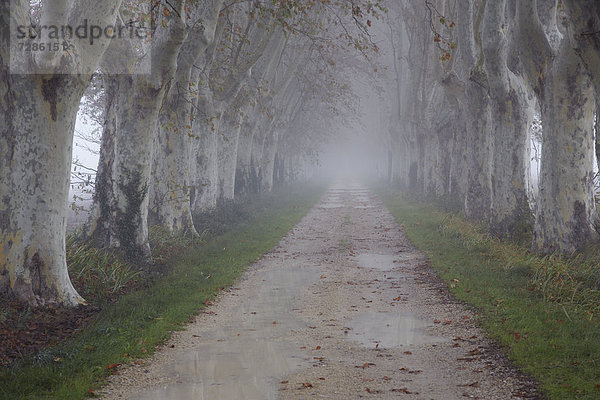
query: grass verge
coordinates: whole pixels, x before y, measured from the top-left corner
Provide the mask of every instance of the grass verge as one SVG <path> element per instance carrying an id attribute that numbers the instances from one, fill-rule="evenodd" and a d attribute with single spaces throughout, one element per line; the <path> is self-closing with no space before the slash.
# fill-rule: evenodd
<path id="1" fill-rule="evenodd" d="M 247 265 L 271 249 L 307 212 L 316 202 L 322 191 L 318 188 L 301 187 L 291 191 L 268 194 L 249 200 L 255 203 L 252 215 L 235 228 L 223 234 L 204 240 L 168 236 L 159 231 L 154 233 L 155 249 L 166 264 L 168 273 L 157 279 L 149 286 L 126 294 L 111 302 L 103 302 L 103 307 L 92 323 L 73 339 L 18 362 L 0 371 L 0 399 L 79 399 L 94 395 L 105 379 L 118 365 L 149 356 L 155 348 L 167 339 L 171 331 L 180 329 L 210 301 L 220 290 L 233 284 L 241 275 Z"/>
<path id="2" fill-rule="evenodd" d="M 495 239 L 455 215 L 442 212 L 434 206 L 415 201 L 389 190 L 379 190 L 380 194 L 390 211 L 404 227 L 408 237 L 414 245 L 426 253 L 434 269 L 457 298 L 476 308 L 480 317 L 480 323 L 489 336 L 498 341 L 519 368 L 537 379 L 542 389 L 550 399 L 600 399 L 600 292 L 597 288 L 597 276 L 600 265 L 600 254 L 597 249 L 570 259 L 556 256 L 540 257 L 531 254 L 525 247 Z"/>

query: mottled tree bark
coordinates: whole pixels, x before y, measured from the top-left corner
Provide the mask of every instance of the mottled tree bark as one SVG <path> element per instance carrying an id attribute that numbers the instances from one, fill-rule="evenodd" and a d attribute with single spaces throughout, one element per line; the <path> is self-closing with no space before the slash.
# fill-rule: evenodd
<path id="1" fill-rule="evenodd" d="M 592 132 L 595 98 L 591 80 L 583 62 L 577 55 L 572 42 L 567 36 L 556 47 L 552 38 L 561 36 L 544 32 L 555 25 L 552 21 L 540 22 L 536 2 L 516 2 L 516 37 L 512 52 L 519 55 L 519 68 L 537 97 L 541 108 L 543 126 L 542 153 L 538 199 L 532 250 L 538 253 L 547 254 L 555 252 L 571 253 L 580 249 L 588 242 L 597 238 L 595 227 L 597 216 L 593 199 L 592 180 L 593 176 L 592 169 L 594 153 Z M 555 18 L 554 14 L 550 12 L 548 18 Z M 526 42 L 532 46 L 521 46 Z"/>
<path id="2" fill-rule="evenodd" d="M 459 9 L 459 46 L 461 46 L 461 63 L 469 72 L 468 79 L 464 84 L 464 93 L 461 99 L 461 111 L 464 115 L 466 128 L 467 160 L 467 183 L 464 206 L 464 211 L 467 218 L 478 221 L 487 221 L 492 205 L 491 182 L 492 154 L 491 117 L 490 102 L 486 72 L 483 63 L 482 47 L 480 31 L 484 8 L 487 2 L 481 2 L 476 8 L 471 0 L 467 8 Z"/>
<path id="3" fill-rule="evenodd" d="M 239 137 L 236 171 L 235 195 L 244 195 L 250 193 L 250 173 L 252 153 L 252 146 L 253 138 L 257 124 L 257 119 L 261 117 L 259 116 L 251 114 L 244 117 Z M 254 108 L 251 113 L 258 112 Z"/>
<path id="4" fill-rule="evenodd" d="M 563 42 L 552 66 L 547 72 L 544 88 L 544 100 L 542 106 L 542 118 L 544 125 L 541 166 L 540 189 L 532 250 L 541 253 L 551 253 L 555 252 L 570 253 L 579 250 L 589 242 L 597 239 L 596 225 L 598 217 L 595 207 L 593 192 L 593 168 L 594 146 L 592 129 L 596 102 L 590 79 L 581 60 L 567 40 Z"/>
<path id="5" fill-rule="evenodd" d="M 235 180 L 237 161 L 238 143 L 240 134 L 242 117 L 236 106 L 233 106 L 223 114 L 220 131 L 217 136 L 218 150 L 218 176 L 219 186 L 218 191 L 220 199 L 229 200 L 233 200 L 235 195 Z"/>
<path id="6" fill-rule="evenodd" d="M 268 192 L 272 191 L 273 187 L 274 169 L 275 157 L 277 149 L 278 134 L 278 130 L 275 129 L 266 136 L 264 143 L 262 165 L 260 177 L 260 190 L 263 192 Z"/>
<path id="7" fill-rule="evenodd" d="M 77 71 L 94 71 L 107 43 L 104 39 L 93 49 L 83 47 L 74 55 L 33 55 L 20 67 L 29 68 L 21 74 L 10 74 L 10 17 L 18 23 L 28 26 L 28 4 L 21 2 L 10 3 L 6 1 L 0 4 L 0 293 L 6 293 L 34 306 L 52 303 L 74 306 L 85 302 L 72 286 L 68 275 L 65 246 L 66 222 L 74 126 L 80 100 L 91 79 L 91 75 L 81 74 Z M 102 3 L 82 2 L 75 4 L 64 4 L 65 8 L 59 10 L 46 7 L 42 9 L 42 21 L 55 21 L 60 18 L 66 24 L 72 7 L 83 7 L 97 23 L 114 23 L 120 1 L 113 0 Z M 41 75 L 35 71 L 57 69 L 61 73 Z"/>
<path id="8" fill-rule="evenodd" d="M 0 164 L 0 292 L 8 292 L 24 302 L 34 305 L 53 303 L 72 305 L 85 303 L 70 283 L 66 263 L 65 242 L 67 209 L 74 126 L 80 99 L 89 82 L 85 77 L 73 76 L 10 75 L 2 64 L 0 91 L 3 99 L 0 111 L 0 150 L 2 154 Z"/>
<path id="9" fill-rule="evenodd" d="M 195 154 L 199 137 L 194 136 L 193 119 L 198 116 L 196 111 L 198 91 L 197 84 L 200 73 L 196 65 L 205 51 L 214 42 L 218 16 L 224 0 L 211 0 L 191 5 L 189 19 L 197 21 L 191 27 L 177 58 L 177 70 L 163 105 L 159 120 L 158 133 L 156 141 L 150 193 L 151 205 L 150 209 L 151 223 L 159 224 L 174 233 L 182 232 L 196 234 L 192 218 L 192 158 Z"/>
<path id="10" fill-rule="evenodd" d="M 487 221 L 492 206 L 491 199 L 492 185 L 491 181 L 492 157 L 492 144 L 491 129 L 490 100 L 486 90 L 478 84 L 470 83 L 467 92 L 468 104 L 463 111 L 466 116 L 467 138 L 467 161 L 468 169 L 464 211 L 468 219 L 479 221 Z"/>
<path id="11" fill-rule="evenodd" d="M 99 225 L 94 220 L 90 224 L 88 235 L 104 241 L 101 245 L 121 249 L 128 257 L 150 261 L 151 256 L 148 238 L 148 222 L 149 188 L 153 154 L 160 108 L 175 73 L 177 56 L 186 36 L 185 23 L 181 17 L 184 13 L 184 0 L 178 0 L 173 4 L 179 15 L 173 14 L 156 30 L 152 45 L 152 70 L 150 75 L 122 75 L 107 77 L 116 81 L 112 83 L 118 87 L 118 95 L 115 106 L 114 127 L 115 131 L 113 159 L 109 161 L 112 165 L 112 176 L 98 175 L 96 185 L 101 188 L 112 184 L 112 200 L 106 195 L 95 196 L 95 200 L 101 202 L 95 206 L 111 217 L 102 223 L 111 225 L 107 230 L 111 235 L 108 239 L 103 235 L 94 233 Z M 93 213 L 97 216 L 103 214 Z"/>
<path id="12" fill-rule="evenodd" d="M 267 131 L 271 129 L 271 121 L 265 119 L 253 136 L 250 165 L 250 178 L 249 187 L 251 193 L 258 193 L 260 190 L 260 183 L 263 165 L 262 166 L 264 144 L 267 133 Z"/>
<path id="13" fill-rule="evenodd" d="M 532 110 L 527 99 L 528 95 L 524 82 L 510 71 L 507 64 L 509 44 L 509 40 L 504 31 L 505 0 L 487 1 L 484 17 L 482 35 L 482 47 L 485 60 L 485 68 L 491 96 L 491 116 L 493 159 L 491 178 L 492 188 L 491 209 L 489 219 L 489 228 L 492 233 L 504 237 L 509 237 L 520 233 L 528 226 L 531 214 L 527 196 L 529 169 L 529 129 L 533 115 Z"/>
<path id="14" fill-rule="evenodd" d="M 121 94 L 119 87 L 119 80 L 104 75 L 103 80 L 106 102 L 104 109 L 104 121 L 94 193 L 93 202 L 88 221 L 85 227 L 84 235 L 96 245 L 114 247 L 110 242 L 117 236 L 112 230 L 115 226 L 114 222 L 115 198 L 113 188 L 115 184 L 113 179 L 114 175 L 115 143 L 117 126 L 116 109 L 118 102 L 118 98 Z"/>
<path id="15" fill-rule="evenodd" d="M 571 43 L 577 54 L 582 60 L 591 76 L 596 92 L 600 94 L 600 3 L 595 0 L 564 0 L 568 17 L 567 26 L 567 38 Z"/>

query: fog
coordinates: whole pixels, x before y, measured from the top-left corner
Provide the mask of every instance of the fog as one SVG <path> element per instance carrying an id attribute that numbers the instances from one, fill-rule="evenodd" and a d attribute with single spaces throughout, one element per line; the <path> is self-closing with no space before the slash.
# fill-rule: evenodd
<path id="1" fill-rule="evenodd" d="M 555 179 L 567 179 L 554 172 L 556 165 L 576 164 L 580 175 L 587 170 L 594 187 L 575 190 L 590 201 L 589 193 L 597 193 L 597 162 L 593 152 L 594 122 L 588 113 L 574 124 L 588 135 L 576 140 L 566 135 L 561 145 L 581 151 L 574 162 L 560 152 L 546 149 L 548 136 L 571 130 L 573 125 L 563 127 L 549 116 L 561 110 L 547 111 L 539 90 L 517 63 L 494 76 L 495 65 L 509 65 L 490 53 L 483 58 L 485 47 L 498 45 L 487 41 L 478 52 L 469 47 L 471 32 L 459 31 L 461 14 L 454 8 L 443 9 L 431 3 L 387 2 L 384 11 L 353 9 L 353 17 L 332 22 L 319 36 L 308 40 L 300 34 L 269 39 L 264 47 L 253 47 L 251 42 L 240 44 L 251 63 L 227 66 L 235 62 L 222 47 L 209 59 L 199 58 L 197 67 L 203 62 L 208 84 L 203 90 L 215 99 L 209 106 L 203 91 L 197 100 L 203 109 L 191 107 L 190 119 L 200 121 L 174 129 L 189 129 L 192 151 L 165 162 L 160 158 L 173 153 L 166 138 L 145 139 L 145 152 L 152 152 L 153 168 L 172 168 L 180 158 L 195 157 L 198 164 L 180 168 L 178 172 L 218 168 L 204 177 L 189 177 L 203 183 L 192 192 L 202 194 L 205 208 L 213 208 L 217 198 L 240 201 L 250 192 L 268 191 L 306 181 L 328 182 L 350 180 L 368 183 L 385 183 L 425 197 L 451 199 L 475 219 L 489 218 L 500 225 L 515 204 L 522 204 L 535 218 L 541 186 L 562 187 Z M 76 135 L 73 150 L 74 180 L 69 198 L 84 215 L 69 219 L 83 221 L 92 196 L 102 127 L 89 121 L 102 121 L 103 104 L 97 104 L 98 89 L 84 95 L 75 130 L 85 136 L 95 132 L 94 144 Z M 161 170 L 152 171 L 151 191 L 167 180 L 186 189 L 188 177 L 160 178 Z M 158 117 L 158 132 L 178 123 L 166 120 L 162 111 Z M 510 88 L 512 115 L 503 115 L 509 104 L 499 88 Z M 160 188 L 156 196 L 169 196 L 181 189 Z M 249 30 L 259 42 L 265 33 L 258 26 Z M 239 21 L 227 21 L 240 31 L 246 17 L 242 11 Z M 245 77 L 229 82 L 239 68 L 245 69 Z M 136 155 L 140 144 L 130 143 L 134 150 L 114 149 Z M 231 89 L 227 99 L 216 94 L 227 87 Z M 172 105 L 181 96 L 172 94 Z M 518 43 L 516 35 L 505 38 Z M 531 55 L 518 53 L 523 61 Z M 582 95 L 569 101 L 590 98 Z M 167 97 L 159 107 L 167 107 Z M 478 64 L 470 65 L 479 56 Z"/>
<path id="2" fill-rule="evenodd" d="M 426 398 L 540 398 L 536 385 L 562 399 L 574 394 L 598 397 L 598 369 L 592 357 L 600 352 L 598 333 L 600 242 L 600 1 L 596 0 L 273 0 L 135 0 L 7 1 L 0 2 L 0 133 L 0 301 L 9 308 L 0 312 L 0 363 L 8 366 L 0 392 L 11 398 L 36 398 L 61 393 L 67 398 L 101 395 L 100 384 L 111 382 L 107 398 L 303 399 L 310 397 L 351 399 L 409 394 Z M 478 326 L 487 330 L 533 377 L 520 373 Z M 178 332 L 166 347 L 163 339 L 190 322 L 191 330 Z M 472 306 L 449 300 L 454 295 Z M 130 368 L 123 365 L 145 356 Z"/>

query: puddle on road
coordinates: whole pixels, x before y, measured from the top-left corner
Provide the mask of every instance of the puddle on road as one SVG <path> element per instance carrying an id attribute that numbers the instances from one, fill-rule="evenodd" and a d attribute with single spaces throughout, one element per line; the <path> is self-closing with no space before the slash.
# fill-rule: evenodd
<path id="1" fill-rule="evenodd" d="M 398 264 L 393 262 L 396 260 L 397 262 L 397 257 L 394 255 L 370 254 L 366 253 L 365 254 L 361 254 L 357 257 L 357 261 L 360 266 L 364 268 L 371 268 L 380 270 L 385 271 L 389 271 L 395 268 Z"/>
<path id="2" fill-rule="evenodd" d="M 327 209 L 331 209 L 340 208 L 344 207 L 344 204 L 340 203 L 323 203 L 319 205 L 318 208 Z"/>
<path id="3" fill-rule="evenodd" d="M 425 329 L 434 325 L 415 317 L 413 314 L 407 313 L 398 314 L 394 313 L 371 313 L 369 314 L 362 314 L 352 320 L 348 325 L 351 329 L 348 335 L 350 339 L 357 342 L 363 346 L 369 348 L 386 348 L 440 343 L 448 341 L 444 338 L 425 334 Z"/>
<path id="4" fill-rule="evenodd" d="M 161 372 L 164 376 L 173 377 L 178 383 L 149 390 L 134 398 L 138 400 L 199 400 L 230 399 L 268 400 L 277 398 L 278 383 L 284 376 L 310 366 L 310 356 L 302 352 L 295 343 L 288 339 L 291 331 L 306 325 L 291 310 L 297 307 L 297 300 L 302 288 L 319 280 L 320 268 L 316 266 L 302 266 L 298 264 L 279 269 L 258 271 L 259 282 L 264 282 L 254 288 L 229 320 L 229 325 L 203 332 L 198 339 L 200 343 L 185 353 L 178 354 L 173 362 L 167 365 Z"/>
<path id="5" fill-rule="evenodd" d="M 195 400 L 234 399 L 263 400 L 276 398 L 279 378 L 310 366 L 309 356 L 301 353 L 290 343 L 257 340 L 255 341 L 232 341 L 204 344 L 195 351 L 181 355 L 169 369 L 168 374 L 186 382 L 186 384 L 172 385 L 144 394 L 137 399 L 141 400 L 176 400 L 191 399 Z"/>
<path id="6" fill-rule="evenodd" d="M 338 203 L 342 202 L 342 201 L 341 197 L 337 196 L 328 196 L 324 201 L 324 202 L 329 203 Z"/>

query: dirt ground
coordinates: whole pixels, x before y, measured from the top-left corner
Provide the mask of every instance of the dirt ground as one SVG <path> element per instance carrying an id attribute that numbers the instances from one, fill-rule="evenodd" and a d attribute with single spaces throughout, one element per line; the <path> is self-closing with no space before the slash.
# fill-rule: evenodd
<path id="1" fill-rule="evenodd" d="M 381 202 L 366 188 L 355 185 L 331 187 L 316 207 L 269 253 L 249 269 L 240 282 L 224 292 L 184 331 L 174 333 L 172 339 L 149 359 L 121 368 L 102 392 L 105 399 L 167 399 L 224 400 L 306 399 L 313 398 L 336 399 L 510 399 L 541 398 L 532 382 L 513 367 L 497 348 L 478 328 L 475 314 L 452 298 L 428 265 L 425 257 L 408 242 L 401 228 Z"/>

